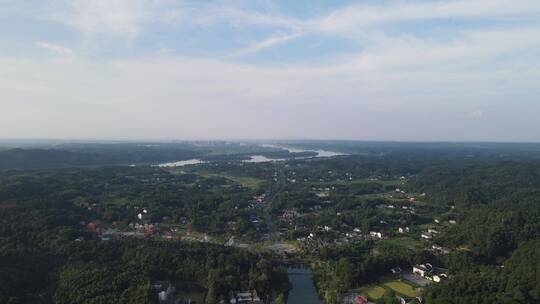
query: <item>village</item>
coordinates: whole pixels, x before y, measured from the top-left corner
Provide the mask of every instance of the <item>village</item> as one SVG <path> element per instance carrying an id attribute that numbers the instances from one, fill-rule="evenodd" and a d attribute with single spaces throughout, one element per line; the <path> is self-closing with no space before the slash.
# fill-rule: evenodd
<path id="1" fill-rule="evenodd" d="M 449 254 L 452 250 L 438 244 L 437 240 L 444 231 L 458 222 L 450 215 L 454 206 L 438 215 L 425 203 L 426 193 L 409 194 L 403 189 L 393 185 L 406 186 L 407 178 L 402 176 L 386 182 L 379 177 L 367 178 L 359 184 L 350 172 L 341 177 L 335 177 L 336 171 L 328 171 L 332 178 L 320 178 L 315 182 L 310 182 L 308 177 L 301 177 L 302 182 L 297 182 L 298 173 L 285 169 L 284 173 L 276 171 L 270 176 L 274 186 L 269 190 L 253 196 L 238 210 L 253 229 L 255 237 L 248 237 L 239 231 L 239 224 L 237 220 L 226 221 L 224 234 L 218 235 L 193 229 L 190 218 L 184 217 L 173 223 L 164 216 L 164 222 L 153 222 L 152 211 L 149 207 L 132 206 L 134 216 L 131 221 L 120 223 L 80 222 L 101 241 L 111 241 L 127 238 L 150 239 L 168 241 L 210 243 L 250 250 L 269 250 L 280 256 L 285 265 L 292 261 L 306 263 L 316 258 L 320 251 L 357 243 L 370 243 L 376 255 L 378 246 L 390 243 L 426 250 L 435 256 Z M 341 303 L 364 304 L 382 297 L 381 291 L 392 290 L 402 303 L 422 303 L 422 288 L 432 283 L 437 283 L 449 277 L 449 270 L 437 267 L 426 261 L 420 264 L 398 265 L 379 275 L 386 278 L 381 285 L 360 288 L 343 292 Z M 343 201 L 344 196 L 369 200 L 367 207 L 371 210 L 369 223 L 353 227 L 348 219 L 357 211 L 343 206 L 343 203 L 336 203 L 336 199 Z M 175 297 L 175 285 L 169 282 L 155 289 L 161 303 L 197 303 L 196 299 Z M 229 299 L 222 299 L 220 303 L 262 303 L 255 291 L 230 291 Z M 360 194 L 350 193 L 352 187 L 363 187 Z M 302 197 L 293 201 L 288 201 L 298 192 L 303 192 Z M 162 183 L 164 179 L 156 176 L 156 182 Z M 90 210 L 96 206 L 84 205 Z M 302 204 L 307 198 L 309 205 Z M 83 236 L 76 241 L 84 241 Z"/>

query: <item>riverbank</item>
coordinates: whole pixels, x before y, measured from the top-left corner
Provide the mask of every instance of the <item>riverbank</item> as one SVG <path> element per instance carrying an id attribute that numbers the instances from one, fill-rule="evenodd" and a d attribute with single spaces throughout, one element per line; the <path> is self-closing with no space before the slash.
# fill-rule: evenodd
<path id="1" fill-rule="evenodd" d="M 313 273 L 308 267 L 302 266 L 300 267 L 289 267 L 287 271 L 292 288 L 288 293 L 287 304 L 321 304 L 325 303 L 319 298 L 313 280 Z"/>

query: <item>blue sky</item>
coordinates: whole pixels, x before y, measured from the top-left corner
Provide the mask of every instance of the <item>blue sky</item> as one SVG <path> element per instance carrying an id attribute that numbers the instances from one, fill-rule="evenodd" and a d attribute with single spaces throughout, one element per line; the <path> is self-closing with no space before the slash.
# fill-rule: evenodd
<path id="1" fill-rule="evenodd" d="M 315 138 L 382 140 L 459 141 L 540 141 L 540 0 L 371 1 L 235 0 L 228 1 L 136 0 L 0 0 L 0 138 L 174 139 Z"/>

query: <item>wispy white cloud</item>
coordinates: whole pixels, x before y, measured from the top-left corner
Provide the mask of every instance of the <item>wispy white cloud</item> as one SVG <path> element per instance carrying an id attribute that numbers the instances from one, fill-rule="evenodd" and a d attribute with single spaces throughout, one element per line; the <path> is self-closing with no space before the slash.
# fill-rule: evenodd
<path id="1" fill-rule="evenodd" d="M 384 25 L 401 22 L 448 20 L 461 21 L 486 19 L 491 21 L 496 20 L 502 21 L 515 20 L 538 20 L 540 16 L 540 2 L 535 0 L 524 0 L 520 1 L 508 0 L 467 0 L 445 1 L 410 1 L 406 2 L 394 0 L 382 3 L 351 5 L 336 9 L 326 14 L 304 18 L 293 17 L 261 13 L 261 12 L 228 7 L 208 7 L 193 9 L 190 13 L 192 22 L 202 25 L 206 25 L 224 22 L 239 26 L 256 26 L 274 29 L 279 32 L 285 30 L 293 33 L 335 35 L 355 40 L 363 39 L 367 36 L 373 35 L 384 36 L 385 31 Z M 303 35 L 297 34 L 282 35 L 278 34 L 259 43 L 263 45 L 268 44 L 266 48 L 293 40 Z M 411 35 L 410 31 L 403 30 L 400 34 L 405 35 Z M 257 49 L 257 45 L 253 45 L 253 49 Z M 271 43 L 278 40 L 280 43 Z"/>
<path id="2" fill-rule="evenodd" d="M 276 34 L 259 43 L 263 49 L 291 41 L 300 37 L 299 33 L 310 34 L 338 35 L 353 40 L 364 39 L 365 34 L 385 34 L 384 25 L 393 23 L 423 20 L 468 20 L 486 18 L 490 20 L 507 20 L 511 19 L 528 20 L 538 20 L 540 16 L 540 2 L 536 0 L 466 0 L 444 1 L 400 1 L 394 0 L 377 3 L 348 5 L 317 16 L 305 17 L 286 16 L 245 9 L 230 5 L 192 1 L 142 0 L 55 0 L 49 6 L 50 17 L 56 21 L 79 30 L 84 36 L 112 35 L 118 38 L 134 39 L 152 25 L 164 24 L 168 26 L 183 25 L 206 27 L 224 23 L 236 27 L 261 27 L 279 33 L 286 32 L 294 34 Z M 254 44 L 245 50 L 249 53 L 249 49 L 257 50 L 258 45 Z M 401 34 L 411 34 L 405 30 Z"/>
<path id="3" fill-rule="evenodd" d="M 280 44 L 282 44 L 302 36 L 302 33 L 294 33 L 290 34 L 281 34 L 273 35 L 261 41 L 252 44 L 245 48 L 235 52 L 225 57 L 227 58 L 234 58 L 243 56 L 255 53 L 265 49 L 271 48 Z"/>
<path id="4" fill-rule="evenodd" d="M 519 17 L 520 18 L 535 18 L 540 17 L 540 2 L 533 0 L 514 1 L 510 0 L 458 0 L 454 1 L 414 1 L 410 2 L 392 1 L 377 4 L 353 5 L 338 9 L 324 16 L 305 21 L 306 28 L 327 33 L 354 33 L 366 28 L 388 23 L 419 20 L 455 19 L 488 18 L 497 18 L 502 19 Z"/>
<path id="5" fill-rule="evenodd" d="M 36 46 L 43 49 L 53 52 L 59 55 L 65 56 L 69 56 L 74 54 L 73 50 L 69 48 L 56 44 L 47 42 L 39 41 L 41 42 L 36 42 Z"/>
<path id="6" fill-rule="evenodd" d="M 130 39 L 135 38 L 143 29 L 146 22 L 150 22 L 154 17 L 155 7 L 153 1 L 149 0 L 71 0 L 69 1 L 54 1 L 49 6 L 50 17 L 54 20 L 76 29 L 87 36 L 98 35 L 109 35 L 123 37 Z"/>
<path id="7" fill-rule="evenodd" d="M 227 23 L 239 26 L 257 26 L 288 29 L 292 31 L 296 31 L 305 27 L 305 20 L 298 18 L 278 15 L 265 13 L 233 7 L 219 6 L 220 7 L 209 6 L 190 8 L 191 19 L 195 24 L 208 25 L 218 23 Z"/>
<path id="8" fill-rule="evenodd" d="M 533 0 L 465 0 L 443 1 L 402 1 L 392 0 L 379 3 L 361 4 L 354 4 L 335 9 L 325 14 L 304 18 L 294 17 L 263 13 L 256 11 L 223 6 L 216 7 L 212 6 L 190 7 L 191 21 L 202 24 L 210 24 L 218 22 L 226 22 L 241 25 L 250 25 L 286 28 L 297 31 L 320 31 L 333 33 L 355 31 L 365 26 L 412 20 L 427 20 L 469 18 L 523 18 L 527 17 L 532 18 L 540 16 L 540 2 Z"/>

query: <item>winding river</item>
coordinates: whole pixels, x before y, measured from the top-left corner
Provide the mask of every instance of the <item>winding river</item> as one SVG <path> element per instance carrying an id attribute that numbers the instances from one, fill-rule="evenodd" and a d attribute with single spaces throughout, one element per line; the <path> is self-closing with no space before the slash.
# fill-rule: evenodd
<path id="1" fill-rule="evenodd" d="M 313 280 L 313 274 L 309 268 L 303 266 L 301 267 L 290 267 L 286 270 L 288 270 L 289 281 L 292 283 L 292 288 L 289 292 L 287 304 L 322 304 L 324 303 L 319 297 L 316 291 Z"/>
<path id="2" fill-rule="evenodd" d="M 286 150 L 290 153 L 314 152 L 318 154 L 314 156 L 298 157 L 294 159 L 298 159 L 319 158 L 324 157 L 331 157 L 343 155 L 347 155 L 339 152 L 324 150 L 309 150 L 297 148 L 294 148 L 283 146 L 268 144 L 261 144 L 262 147 L 272 148 L 276 148 Z M 262 155 L 254 155 L 249 159 L 244 162 L 251 162 L 258 163 L 262 162 L 281 161 L 287 160 L 290 158 L 285 158 L 273 159 L 266 157 Z"/>
<path id="3" fill-rule="evenodd" d="M 262 147 L 278 148 L 281 149 L 286 150 L 291 153 L 311 152 L 315 152 L 318 154 L 314 156 L 298 157 L 294 159 L 322 158 L 323 157 L 331 157 L 343 155 L 347 155 L 343 153 L 325 150 L 309 150 L 276 145 L 264 144 L 263 143 Z M 188 165 L 194 165 L 201 164 L 207 162 L 200 159 L 191 159 L 187 160 L 179 161 L 163 163 L 156 165 L 159 167 L 180 167 Z M 280 158 L 274 159 L 261 155 L 253 155 L 248 159 L 243 162 L 254 163 L 271 162 L 284 161 L 292 158 Z"/>

